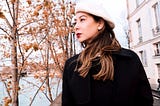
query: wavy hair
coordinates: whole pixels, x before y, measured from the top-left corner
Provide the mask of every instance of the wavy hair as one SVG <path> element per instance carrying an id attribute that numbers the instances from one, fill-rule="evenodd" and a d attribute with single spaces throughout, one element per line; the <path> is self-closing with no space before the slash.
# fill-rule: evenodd
<path id="1" fill-rule="evenodd" d="M 88 73 L 90 69 L 92 66 L 92 62 L 97 59 L 98 56 L 100 60 L 101 61 L 99 61 L 101 65 L 101 68 L 97 74 L 93 75 L 93 78 L 97 80 L 103 80 L 103 81 L 107 79 L 112 80 L 114 79 L 114 71 L 113 60 L 111 55 L 113 51 L 118 51 L 122 48 L 121 47 L 115 36 L 115 34 L 112 28 L 110 28 L 110 27 L 106 21 L 105 22 L 104 27 L 103 29 L 99 31 L 99 35 L 92 39 L 90 43 L 83 42 L 81 43 L 84 48 L 85 49 L 81 52 L 79 57 L 78 60 L 79 61 L 81 65 L 78 69 L 80 76 L 85 77 Z M 94 19 L 97 22 L 101 20 L 102 18 L 92 15 Z"/>

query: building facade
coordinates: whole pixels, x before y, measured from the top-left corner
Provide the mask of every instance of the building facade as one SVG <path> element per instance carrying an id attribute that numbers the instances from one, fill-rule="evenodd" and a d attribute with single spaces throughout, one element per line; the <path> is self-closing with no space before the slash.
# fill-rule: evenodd
<path id="1" fill-rule="evenodd" d="M 160 0 L 126 0 L 127 5 L 128 17 L 127 16 L 128 22 L 128 27 L 129 25 L 128 32 L 130 44 L 130 48 L 138 54 L 142 62 L 146 72 L 148 78 L 151 84 L 154 84 L 158 86 L 158 84 L 157 80 L 160 79 Z"/>

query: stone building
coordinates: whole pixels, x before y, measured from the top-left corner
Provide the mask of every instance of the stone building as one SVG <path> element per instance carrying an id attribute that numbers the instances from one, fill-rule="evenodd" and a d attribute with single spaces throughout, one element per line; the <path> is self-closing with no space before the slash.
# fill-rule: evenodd
<path id="1" fill-rule="evenodd" d="M 128 20 L 128 24 L 129 28 L 128 29 L 128 33 L 130 44 L 130 48 L 136 52 L 139 56 L 142 62 L 146 72 L 148 78 L 151 84 L 156 84 L 154 85 L 158 86 L 158 82 L 157 81 L 159 77 L 160 79 L 160 0 L 126 0 L 127 4 L 127 8 L 128 14 L 127 18 Z"/>

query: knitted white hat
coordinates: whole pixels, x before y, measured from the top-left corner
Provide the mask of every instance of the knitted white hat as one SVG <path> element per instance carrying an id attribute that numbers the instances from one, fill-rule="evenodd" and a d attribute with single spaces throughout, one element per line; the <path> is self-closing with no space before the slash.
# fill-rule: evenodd
<path id="1" fill-rule="evenodd" d="M 93 15 L 98 16 L 102 18 L 106 21 L 107 21 L 109 25 L 112 29 L 116 26 L 115 25 L 110 16 L 106 10 L 106 7 L 105 9 L 101 1 L 100 3 L 100 0 L 79 0 L 76 4 L 75 11 L 76 13 L 79 12 L 79 11 L 88 13 Z"/>

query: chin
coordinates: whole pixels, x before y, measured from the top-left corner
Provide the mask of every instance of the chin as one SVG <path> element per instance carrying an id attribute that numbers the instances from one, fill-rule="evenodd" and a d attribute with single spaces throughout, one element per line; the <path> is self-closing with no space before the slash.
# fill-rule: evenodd
<path id="1" fill-rule="evenodd" d="M 81 43 L 85 41 L 83 40 L 78 39 L 78 41 Z"/>

